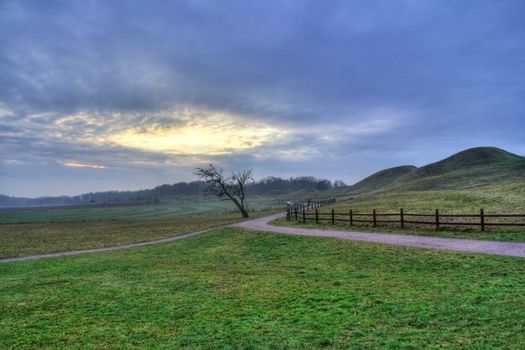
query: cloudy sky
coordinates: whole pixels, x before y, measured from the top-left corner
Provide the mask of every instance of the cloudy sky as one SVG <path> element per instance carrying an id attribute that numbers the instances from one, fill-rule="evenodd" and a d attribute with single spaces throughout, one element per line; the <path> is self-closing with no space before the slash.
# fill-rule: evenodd
<path id="1" fill-rule="evenodd" d="M 377 170 L 403 164 L 423 165 L 469 147 L 492 145 L 525 155 L 525 5 L 524 1 L 368 1 L 110 1 L 19 1 L 0 0 L 0 193 L 21 196 L 73 194 L 89 191 L 148 188 L 164 183 L 193 180 L 193 167 L 213 162 L 228 169 L 254 168 L 255 177 L 311 175 L 352 183 Z"/>

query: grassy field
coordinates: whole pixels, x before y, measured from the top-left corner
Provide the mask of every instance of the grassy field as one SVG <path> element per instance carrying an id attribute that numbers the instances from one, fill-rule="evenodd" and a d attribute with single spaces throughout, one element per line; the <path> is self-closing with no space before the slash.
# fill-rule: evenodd
<path id="1" fill-rule="evenodd" d="M 216 214 L 226 214 L 235 209 L 231 202 L 207 201 L 201 201 L 199 202 L 181 202 L 173 203 L 125 205 L 105 205 L 59 207 L 0 209 L 0 223 L 72 222 L 79 221 L 124 220 L 157 220 L 172 219 L 192 215 L 207 214 L 211 213 Z M 249 205 L 250 210 L 259 211 L 271 208 L 273 205 L 267 202 L 255 201 Z"/>
<path id="2" fill-rule="evenodd" d="M 232 204 L 223 202 L 123 205 L 106 205 L 79 207 L 0 210 L 0 258 L 113 245 L 161 238 L 212 227 L 212 231 L 177 242 L 118 251 L 14 263 L 0 264 L 0 349 L 181 348 L 343 349 L 435 349 L 450 348 L 473 349 L 525 349 L 525 259 L 459 253 L 328 239 L 251 232 L 236 228 L 216 228 L 240 219 L 239 215 L 229 213 Z M 353 193 L 355 186 L 330 190 L 319 194 L 301 193 L 278 198 L 282 200 L 338 196 L 338 203 L 321 209 L 347 213 L 349 209 L 361 212 L 398 212 L 401 207 L 407 212 L 431 213 L 438 207 L 442 213 L 477 213 L 481 207 L 488 213 L 525 213 L 525 182 L 521 180 L 523 161 L 511 155 L 487 149 L 470 151 L 419 169 L 397 168 L 377 174 L 359 185 L 370 192 Z M 424 235 L 525 241 L 525 229 L 506 231 L 492 228 L 483 233 L 477 230 L 419 228 L 336 226 L 325 223 L 321 227 Z M 253 217 L 272 213 L 271 201 L 253 201 Z M 497 165 L 479 165 L 486 157 L 499 159 Z M 279 224 L 303 226 L 302 223 L 280 221 Z"/>
<path id="3" fill-rule="evenodd" d="M 105 247 L 120 244 L 150 240 L 163 238 L 180 234 L 228 224 L 240 219 L 238 214 L 223 215 L 213 214 L 205 214 L 201 216 L 180 217 L 174 220 L 135 220 L 67 222 L 24 224 L 0 224 L 0 258 L 30 255 L 80 249 Z"/>
<path id="4" fill-rule="evenodd" d="M 202 203 L 155 204 L 131 206 L 106 206 L 75 208 L 40 208 L 8 210 L 0 211 L 0 258 L 55 252 L 78 249 L 96 248 L 163 238 L 189 232 L 225 225 L 240 220 L 240 213 L 229 212 L 232 208 L 230 203 L 222 202 L 206 202 Z M 251 207 L 257 211 L 250 213 L 254 217 L 274 212 L 270 206 L 259 203 Z"/>
<path id="5" fill-rule="evenodd" d="M 458 253 L 370 244 L 328 239 L 247 232 L 239 229 L 225 228 L 177 242 L 116 252 L 0 265 L 0 349 L 27 348 L 159 348 L 235 348 L 302 349 L 306 348 L 413 349 L 461 348 L 466 349 L 525 349 L 525 293 L 525 263 L 524 259 Z"/>

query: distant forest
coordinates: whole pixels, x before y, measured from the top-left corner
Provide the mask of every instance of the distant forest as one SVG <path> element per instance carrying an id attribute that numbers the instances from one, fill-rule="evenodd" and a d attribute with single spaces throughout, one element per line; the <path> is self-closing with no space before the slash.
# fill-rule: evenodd
<path id="1" fill-rule="evenodd" d="M 0 207 L 9 207 L 44 206 L 78 205 L 95 204 L 127 203 L 140 202 L 158 203 L 162 200 L 189 197 L 204 196 L 204 191 L 207 184 L 203 181 L 195 181 L 191 182 L 181 182 L 173 184 L 166 184 L 158 186 L 152 189 L 133 191 L 112 191 L 89 193 L 73 196 L 42 197 L 36 198 L 23 198 L 0 195 Z M 329 180 L 307 176 L 285 179 L 274 177 L 269 177 L 249 184 L 247 190 L 250 195 L 281 194 L 289 193 L 299 191 L 323 191 L 335 187 L 345 186 L 342 181 L 335 181 L 333 183 Z"/>

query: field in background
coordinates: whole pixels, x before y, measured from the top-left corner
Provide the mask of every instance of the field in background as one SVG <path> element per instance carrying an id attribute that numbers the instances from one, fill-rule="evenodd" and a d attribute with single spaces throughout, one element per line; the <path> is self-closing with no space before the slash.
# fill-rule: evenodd
<path id="1" fill-rule="evenodd" d="M 2 310 L 0 321 L 0 347 L 37 348 L 184 348 L 391 348 L 430 349 L 446 347 L 479 349 L 524 348 L 525 265 L 522 259 L 389 246 L 320 238 L 287 236 L 226 228 L 176 242 L 115 252 L 0 265 L 0 303 Z"/>
<path id="2" fill-rule="evenodd" d="M 234 205 L 228 201 L 189 201 L 185 202 L 150 204 L 134 204 L 79 206 L 61 207 L 25 208 L 0 209 L 0 223 L 24 223 L 47 222 L 61 222 L 113 220 L 165 220 L 196 215 L 209 214 L 231 214 L 235 209 Z M 266 210 L 283 206 L 270 201 L 258 200 L 249 203 L 249 210 L 257 212 L 262 210 Z"/>
<path id="3" fill-rule="evenodd" d="M 0 211 L 0 258 L 82 249 L 105 247 L 115 245 L 163 238 L 180 234 L 229 224 L 242 219 L 229 202 L 204 202 L 200 203 L 183 203 L 124 206 L 105 206 L 54 208 L 6 209 Z M 275 212 L 276 208 L 283 210 L 281 206 L 259 202 L 251 205 L 251 216 L 258 216 Z"/>
<path id="4" fill-rule="evenodd" d="M 153 240 L 204 229 L 229 224 L 239 220 L 241 216 L 234 214 L 204 214 L 204 216 L 183 217 L 173 220 L 135 220 L 66 222 L 15 224 L 6 224 L 0 225 L 0 258 L 66 251 L 71 250 L 106 247 L 120 244 Z"/>

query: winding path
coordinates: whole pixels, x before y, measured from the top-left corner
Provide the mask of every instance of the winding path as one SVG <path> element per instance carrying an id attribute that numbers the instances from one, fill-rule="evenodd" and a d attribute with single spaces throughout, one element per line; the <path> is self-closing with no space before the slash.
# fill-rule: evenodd
<path id="1" fill-rule="evenodd" d="M 408 235 L 342 231 L 315 229 L 309 229 L 270 225 L 269 222 L 284 216 L 282 213 L 270 216 L 264 217 L 237 223 L 230 226 L 254 230 L 293 235 L 324 237 L 329 237 L 356 241 L 360 241 L 403 246 L 456 251 L 497 255 L 521 257 L 525 257 L 525 243 L 519 242 L 510 242 L 490 241 L 470 239 L 461 239 Z"/>
<path id="2" fill-rule="evenodd" d="M 476 240 L 472 239 L 459 239 L 393 234 L 373 233 L 329 230 L 297 228 L 271 225 L 268 223 L 285 215 L 281 213 L 228 225 L 232 227 L 283 234 L 335 238 L 357 241 L 361 241 L 385 244 L 433 249 L 500 255 L 506 256 L 525 257 L 525 243 Z M 46 258 L 69 256 L 89 253 L 106 252 L 170 242 L 198 235 L 211 229 L 198 231 L 155 240 L 98 248 L 68 251 L 52 253 L 0 259 L 0 263 L 34 260 Z"/>

